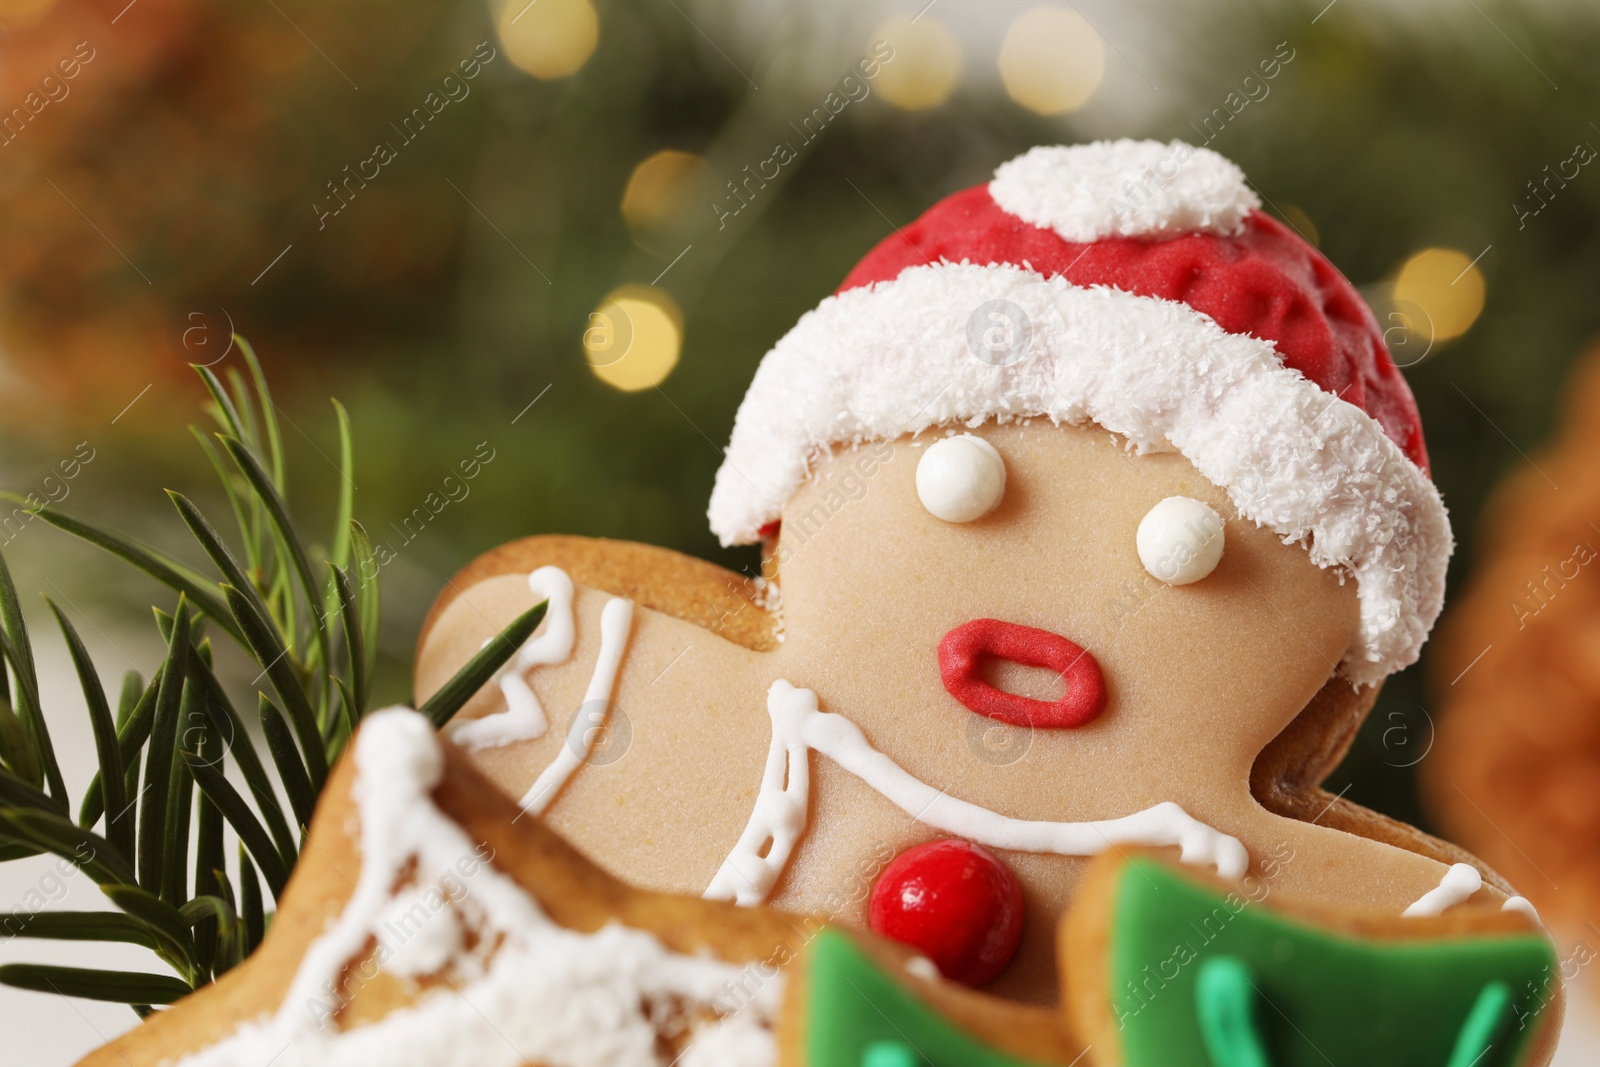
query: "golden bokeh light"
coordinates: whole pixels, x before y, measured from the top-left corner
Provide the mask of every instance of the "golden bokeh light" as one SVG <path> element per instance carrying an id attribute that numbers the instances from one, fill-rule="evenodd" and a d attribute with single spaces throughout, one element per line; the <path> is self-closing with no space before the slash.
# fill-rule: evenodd
<path id="1" fill-rule="evenodd" d="M 906 110 L 923 110 L 938 106 L 948 100 L 960 84 L 963 64 L 959 42 L 949 30 L 932 18 L 924 16 L 918 19 L 903 17 L 890 20 L 879 27 L 873 36 L 874 41 L 885 41 L 893 50 L 892 58 L 883 64 L 877 79 L 876 90 L 890 104 Z"/>
<path id="2" fill-rule="evenodd" d="M 714 174 L 706 160 L 697 154 L 664 148 L 645 158 L 633 169 L 623 194 L 619 210 L 634 231 L 664 230 L 678 221 L 695 191 L 710 188 Z"/>
<path id="3" fill-rule="evenodd" d="M 497 33 L 511 63 L 540 80 L 560 79 L 576 73 L 592 54 L 598 41 L 598 16 L 590 0 L 507 0 L 497 20 Z"/>
<path id="4" fill-rule="evenodd" d="M 1041 7 L 1027 11 L 1013 21 L 1004 38 L 998 60 L 1000 74 L 1008 95 L 1018 104 L 1040 115 L 1059 115 L 1078 109 L 1089 99 L 1102 80 L 1105 67 L 1104 45 L 1099 34 L 1081 14 L 1061 8 Z"/>
<path id="5" fill-rule="evenodd" d="M 33 24 L 44 18 L 56 4 L 56 0 L 0 0 L 0 29 L 16 30 Z"/>
<path id="6" fill-rule="evenodd" d="M 33 25 L 41 20 L 54 6 L 55 0 L 0 0 L 0 27 L 8 29 L 17 29 Z"/>
<path id="7" fill-rule="evenodd" d="M 1305 210 L 1294 204 L 1283 204 L 1279 209 L 1285 223 L 1306 241 L 1314 246 L 1320 246 L 1320 231 Z"/>
<path id="8" fill-rule="evenodd" d="M 1419 310 L 1418 321 L 1407 323 L 1408 332 L 1425 335 L 1432 341 L 1447 341 L 1466 333 L 1483 309 L 1485 297 L 1485 279 L 1471 257 L 1455 249 L 1433 247 L 1421 250 L 1407 259 L 1398 272 L 1390 296 L 1398 308 L 1413 306 Z"/>
<path id="9" fill-rule="evenodd" d="M 590 315 L 583 337 L 585 356 L 591 369 L 600 380 L 621 391 L 632 392 L 654 387 L 664 381 L 678 362 L 682 341 L 682 316 L 675 302 L 665 290 L 643 285 L 626 285 L 608 294 Z"/>

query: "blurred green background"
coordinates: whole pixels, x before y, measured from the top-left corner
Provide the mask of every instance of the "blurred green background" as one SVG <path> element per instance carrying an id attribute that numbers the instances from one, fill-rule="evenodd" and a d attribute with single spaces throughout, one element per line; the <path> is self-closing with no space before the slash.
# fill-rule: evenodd
<path id="1" fill-rule="evenodd" d="M 1472 563 L 1475 517 L 1498 476 L 1547 435 L 1565 371 L 1600 328 L 1600 166 L 1593 166 L 1600 15 L 1592 5 L 1379 2 L 1043 4 L 943 0 L 894 3 L 566 0 L 375 3 L 0 0 L 0 141 L 0 401 L 4 406 L 3 480 L 27 492 L 86 440 L 96 457 L 69 484 L 64 506 L 191 555 L 159 488 L 183 488 L 223 512 L 185 423 L 198 420 L 201 389 L 185 362 L 224 360 L 229 324 L 252 339 L 268 368 L 286 424 L 294 508 L 315 529 L 330 522 L 337 474 L 330 394 L 349 405 L 357 440 L 357 516 L 397 553 L 385 570 L 384 692 L 405 700 L 411 646 L 423 613 L 447 576 L 478 552 L 522 534 L 555 531 L 652 541 L 750 571 L 755 551 L 723 552 L 705 527 L 704 507 L 737 404 L 763 352 L 880 238 L 1031 145 L 1123 136 L 1201 140 L 1240 163 L 1271 209 L 1313 239 L 1377 307 L 1422 407 L 1435 473 L 1457 525 L 1456 585 Z M 1417 668 L 1390 681 L 1367 733 L 1329 787 L 1403 818 L 1420 822 L 1409 766 L 1428 743 L 1428 699 Z M 4 546 L 25 590 L 53 583 L 109 626 L 143 626 L 156 589 L 36 523 Z M 798 129 L 880 40 L 895 56 L 810 141 Z M 783 142 L 796 156 L 743 204 L 724 185 L 772 157 Z M 446 475 L 490 453 L 466 495 L 437 508 Z"/>

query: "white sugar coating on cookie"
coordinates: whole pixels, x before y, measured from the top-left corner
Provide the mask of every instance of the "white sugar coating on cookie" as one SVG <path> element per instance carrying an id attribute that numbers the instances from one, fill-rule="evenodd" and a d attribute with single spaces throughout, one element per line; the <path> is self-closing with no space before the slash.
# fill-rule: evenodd
<path id="1" fill-rule="evenodd" d="M 1232 235 L 1239 231 L 1249 213 L 1261 206 L 1239 166 L 1213 151 L 1179 142 L 1122 139 L 1069 146 L 1038 146 L 999 167 L 988 187 L 991 196 L 1003 210 L 1072 242 L 1086 242 L 1114 236 L 1145 237 L 1192 232 Z"/>
<path id="2" fill-rule="evenodd" d="M 693 1037 L 678 1063 L 685 1067 L 757 1067 L 777 1061 L 772 1030 L 783 983 L 729 963 L 672 952 L 651 934 L 614 923 L 590 935 L 555 925 L 523 888 L 486 862 L 479 847 L 431 801 L 431 791 L 443 774 L 443 758 L 431 724 L 410 709 L 391 709 L 368 716 L 356 740 L 354 800 L 359 813 L 362 866 L 359 882 L 344 911 L 306 953 L 284 1000 L 273 1015 L 244 1025 L 219 1043 L 182 1059 L 178 1067 L 258 1067 L 269 1058 L 275 1067 L 347 1067 L 466 1064 L 476 1067 L 514 1067 L 530 1060 L 554 1067 L 662 1067 L 660 1033 L 645 1004 L 681 1003 Z M 334 984 L 353 963 L 346 985 L 373 977 L 362 960 L 373 943 L 384 970 L 405 976 L 443 978 L 414 1004 L 344 1032 L 333 1017 L 342 1007 Z M 754 990 L 735 1012 L 720 1004 L 730 988 Z"/>

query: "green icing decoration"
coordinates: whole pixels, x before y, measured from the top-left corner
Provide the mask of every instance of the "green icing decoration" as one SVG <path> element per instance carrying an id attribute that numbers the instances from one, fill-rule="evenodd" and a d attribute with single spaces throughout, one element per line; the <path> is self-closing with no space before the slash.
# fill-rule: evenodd
<path id="1" fill-rule="evenodd" d="M 1485 1057 L 1508 1022 L 1512 999 L 1510 989 L 1502 982 L 1495 981 L 1484 986 L 1460 1031 L 1447 1067 L 1476 1067 Z"/>
<path id="2" fill-rule="evenodd" d="M 1402 941 L 1347 937 L 1281 916 L 1234 893 L 1220 894 L 1162 863 L 1138 858 L 1126 866 L 1115 892 L 1107 992 L 1114 1023 L 1119 1026 L 1127 1067 L 1383 1067 L 1514 1067 L 1522 1062 L 1546 1006 L 1556 963 L 1551 943 L 1535 933 Z"/>
<path id="3" fill-rule="evenodd" d="M 884 1041 L 873 1043 L 867 1047 L 862 1056 L 860 1067 L 922 1067 L 921 1060 L 910 1047 L 899 1041 Z"/>
<path id="4" fill-rule="evenodd" d="M 818 933 L 812 945 L 808 988 L 809 1006 L 805 1045 L 806 1067 L 1045 1067 L 1035 1062 L 1022 1060 L 991 1048 L 943 1018 L 861 952 L 847 936 L 830 928 Z"/>
<path id="5" fill-rule="evenodd" d="M 1272 1067 L 1262 1043 L 1257 1014 L 1257 995 L 1247 966 L 1233 956 L 1215 956 L 1200 964 L 1196 985 L 1196 1004 L 1199 1024 L 1205 1047 L 1214 1067 Z"/>

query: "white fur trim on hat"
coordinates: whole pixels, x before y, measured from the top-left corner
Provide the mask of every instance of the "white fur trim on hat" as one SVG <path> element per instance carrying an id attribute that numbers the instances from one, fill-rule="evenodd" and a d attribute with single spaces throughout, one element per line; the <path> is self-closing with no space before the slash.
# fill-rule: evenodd
<path id="1" fill-rule="evenodd" d="M 1044 416 L 1064 424 L 1095 423 L 1122 436 L 1136 451 L 1177 451 L 1230 497 L 1240 515 L 1306 546 L 1317 566 L 1346 568 L 1358 581 L 1360 630 L 1341 672 L 1355 684 L 1370 684 L 1414 661 L 1442 605 L 1446 565 L 1453 546 L 1446 510 L 1433 484 L 1367 414 L 1288 368 L 1269 341 L 1225 332 L 1211 318 L 1182 304 L 1103 287 L 1084 288 L 1011 265 L 942 264 L 908 268 L 897 279 L 832 295 L 804 317 L 765 357 L 741 406 L 709 506 L 710 526 L 725 544 L 754 542 L 808 475 L 811 459 L 832 446 L 913 434 L 939 425 Z M 987 324 L 992 311 L 1013 319 L 1017 357 L 1008 363 L 968 341 L 974 320 Z"/>
<path id="2" fill-rule="evenodd" d="M 1169 143 L 1124 139 L 1071 146 L 1038 146 L 999 167 L 988 188 L 996 204 L 1005 211 L 1072 242 L 1088 242 L 1112 236 L 1135 237 L 1201 232 L 1225 235 L 1237 234 L 1249 213 L 1261 205 L 1239 167 L 1221 155 L 1177 141 Z"/>

